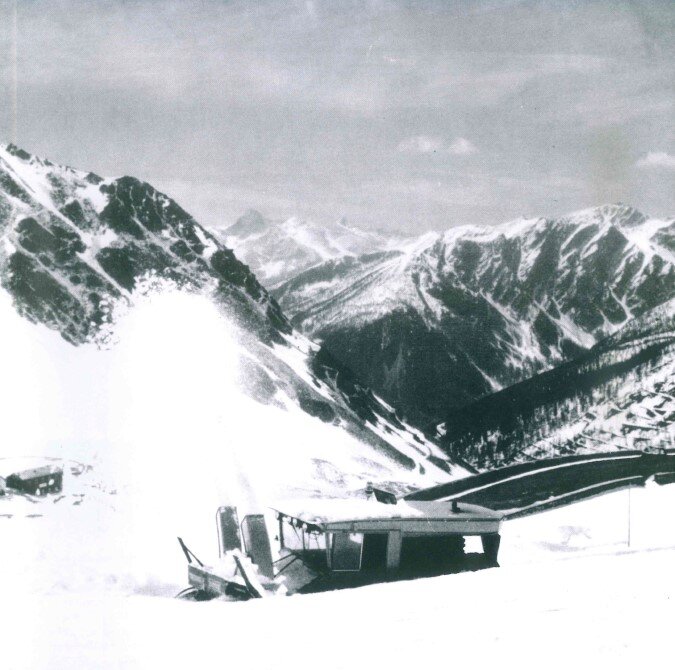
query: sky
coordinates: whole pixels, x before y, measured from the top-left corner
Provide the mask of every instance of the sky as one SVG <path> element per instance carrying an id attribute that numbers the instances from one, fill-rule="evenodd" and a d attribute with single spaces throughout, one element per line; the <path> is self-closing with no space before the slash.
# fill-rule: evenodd
<path id="1" fill-rule="evenodd" d="M 520 216 L 551 216 L 619 200 L 657 217 L 675 215 L 675 143 L 673 133 L 675 3 L 665 0 L 624 2 L 486 0 L 482 1 L 286 0 L 249 2 L 204 0 L 0 0 L 0 142 L 13 141 L 32 153 L 107 176 L 134 174 L 170 194 L 207 226 L 229 226 L 249 207 L 275 220 L 295 216 L 322 222 L 345 218 L 356 226 L 415 233 L 463 224 L 496 224 Z M 17 2 L 16 58 L 14 62 L 12 10 Z M 13 128 L 13 71 L 16 75 L 16 133 Z"/>

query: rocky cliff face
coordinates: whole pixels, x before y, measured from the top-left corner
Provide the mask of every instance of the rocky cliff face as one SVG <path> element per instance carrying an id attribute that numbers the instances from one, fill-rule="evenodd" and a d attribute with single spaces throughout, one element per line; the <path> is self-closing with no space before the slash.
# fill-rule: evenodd
<path id="1" fill-rule="evenodd" d="M 0 234 L 3 242 L 5 267 L 1 282 L 15 297 L 17 308 L 27 317 L 60 330 L 64 337 L 73 343 L 84 342 L 104 321 L 108 301 L 129 296 L 138 277 L 153 271 L 184 285 L 201 288 L 211 281 L 215 286 L 214 297 L 231 307 L 252 326 L 254 325 L 270 339 L 292 331 L 278 306 L 248 268 L 176 203 L 147 184 L 131 177 L 105 180 L 96 175 L 53 164 L 11 146 L 0 150 Z"/>

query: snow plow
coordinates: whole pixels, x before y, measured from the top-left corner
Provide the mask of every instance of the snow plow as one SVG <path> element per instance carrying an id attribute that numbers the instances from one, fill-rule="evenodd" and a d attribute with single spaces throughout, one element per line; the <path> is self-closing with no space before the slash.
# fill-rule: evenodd
<path id="1" fill-rule="evenodd" d="M 178 539 L 188 561 L 188 579 L 190 586 L 178 597 L 196 600 L 214 599 L 237 600 L 323 591 L 361 586 L 380 582 L 431 576 L 498 566 L 498 555 L 502 514 L 477 505 L 452 502 L 397 500 L 393 495 L 369 487 L 366 499 L 313 500 L 276 505 L 266 514 L 247 514 L 239 524 L 237 508 L 229 506 L 219 508 L 216 515 L 220 556 L 215 565 L 205 565 Z M 465 551 L 465 537 L 480 537 L 483 552 L 470 553 Z"/>

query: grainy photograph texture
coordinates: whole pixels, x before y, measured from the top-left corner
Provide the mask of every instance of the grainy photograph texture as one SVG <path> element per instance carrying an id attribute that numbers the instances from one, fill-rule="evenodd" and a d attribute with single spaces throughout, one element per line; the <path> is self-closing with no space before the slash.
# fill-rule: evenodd
<path id="1" fill-rule="evenodd" d="M 191 668 L 309 669 L 670 667 L 671 663 L 675 551 L 675 166 L 674 114 L 675 6 L 672 1 L 404 0 L 0 0 L 0 655 L 8 670 Z"/>

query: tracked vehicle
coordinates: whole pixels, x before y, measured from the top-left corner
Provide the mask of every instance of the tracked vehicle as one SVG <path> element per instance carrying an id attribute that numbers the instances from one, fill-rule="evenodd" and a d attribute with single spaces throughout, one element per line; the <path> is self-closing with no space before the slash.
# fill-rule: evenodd
<path id="1" fill-rule="evenodd" d="M 220 555 L 219 561 L 213 565 L 205 565 L 179 540 L 188 561 L 188 578 L 190 586 L 180 597 L 203 600 L 219 597 L 236 600 L 264 597 L 274 594 L 307 593 L 360 586 L 379 582 L 438 575 L 497 566 L 502 514 L 477 505 L 453 502 L 398 500 L 390 494 L 371 488 L 367 499 L 324 500 L 316 499 L 275 505 L 267 514 L 247 514 L 240 523 L 236 507 L 220 507 L 216 515 Z M 480 537 L 483 552 L 469 553 L 465 552 L 465 537 Z"/>

